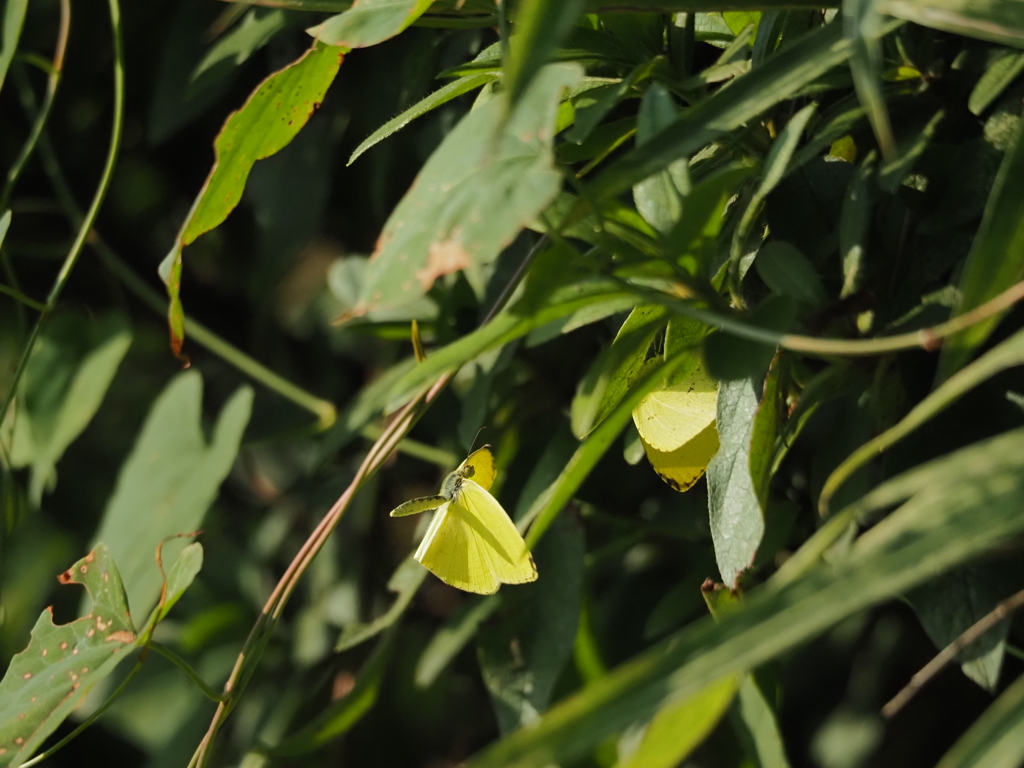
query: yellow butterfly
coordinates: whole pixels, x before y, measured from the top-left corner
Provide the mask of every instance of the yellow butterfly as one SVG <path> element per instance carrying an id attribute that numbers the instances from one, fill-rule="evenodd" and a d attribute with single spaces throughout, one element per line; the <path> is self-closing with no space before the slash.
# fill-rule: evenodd
<path id="1" fill-rule="evenodd" d="M 669 387 L 648 393 L 633 411 L 633 418 L 649 460 L 658 475 L 676 491 L 685 491 L 694 485 L 703 475 L 710 460 L 719 448 L 716 417 L 718 383 L 699 365 L 687 376 Z"/>
<path id="2" fill-rule="evenodd" d="M 495 477 L 494 457 L 487 446 L 474 452 L 454 471 L 445 478 L 439 495 L 414 499 L 402 504 L 391 512 L 392 517 L 405 516 L 436 509 L 428 530 L 413 557 L 444 582 L 459 589 L 480 594 L 493 594 L 502 583 L 517 584 L 537 580 L 537 569 L 521 535 L 503 508 L 488 491 Z"/>

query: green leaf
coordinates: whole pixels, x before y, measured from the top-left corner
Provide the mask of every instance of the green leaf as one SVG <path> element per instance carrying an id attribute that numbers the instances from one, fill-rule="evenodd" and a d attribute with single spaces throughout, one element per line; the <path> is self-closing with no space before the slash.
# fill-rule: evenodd
<path id="1" fill-rule="evenodd" d="M 521 0 L 516 10 L 515 29 L 509 45 L 509 57 L 505 65 L 504 84 L 509 94 L 510 105 L 514 105 L 525 96 L 533 79 L 552 58 L 555 50 L 572 29 L 584 6 L 584 0 Z"/>
<path id="2" fill-rule="evenodd" d="M 1002 569 L 983 563 L 957 569 L 945 574 L 912 592 L 908 597 L 926 632 L 939 649 L 945 648 L 970 627 L 993 610 L 999 602 L 1009 596 Z M 989 692 L 994 692 L 998 684 L 1010 622 L 1004 620 L 962 651 L 958 657 L 965 675 Z"/>
<path id="3" fill-rule="evenodd" d="M 633 410 L 648 392 L 670 379 L 683 366 L 691 363 L 691 355 L 679 355 L 661 364 L 651 366 L 639 376 L 628 392 L 615 408 L 579 445 L 556 478 L 533 502 L 529 508 L 516 522 L 520 530 L 530 526 L 526 539 L 528 546 L 533 546 L 544 534 L 627 424 L 631 423 Z"/>
<path id="4" fill-rule="evenodd" d="M 877 155 L 872 151 L 862 162 L 851 179 L 844 198 L 840 216 L 839 233 L 839 245 L 843 274 L 843 284 L 840 297 L 845 298 L 858 292 L 866 280 L 864 261 L 868 246 L 869 228 L 873 203 Z"/>
<path id="5" fill-rule="evenodd" d="M 717 420 L 720 448 L 707 467 L 708 498 L 712 538 L 714 543 L 716 559 L 723 583 L 734 590 L 741 573 L 752 565 L 765 528 L 763 512 L 756 494 L 750 468 L 750 444 L 759 403 L 759 394 L 749 379 L 734 380 L 719 384 Z"/>
<path id="6" fill-rule="evenodd" d="M 548 66 L 510 113 L 507 95 L 500 95 L 467 114 L 446 137 L 421 170 L 413 186 L 392 213 L 380 236 L 357 312 L 362 312 L 404 304 L 425 294 L 439 277 L 464 269 L 472 280 L 484 264 L 492 262 L 559 192 L 562 177 L 553 165 L 552 143 L 555 117 L 562 92 L 579 81 L 583 71 L 575 65 L 561 64 Z"/>
<path id="7" fill-rule="evenodd" d="M 937 763 L 936 768 L 1017 768 L 1024 759 L 1024 675 L 1016 679 Z"/>
<path id="8" fill-rule="evenodd" d="M 156 622 L 162 621 L 193 582 L 203 566 L 204 553 L 202 545 L 198 542 L 194 542 L 183 549 L 167 575 L 163 604 L 157 606 L 159 612 L 155 618 Z"/>
<path id="9" fill-rule="evenodd" d="M 1012 144 L 1007 150 L 986 205 L 984 215 L 962 273 L 959 288 L 962 296 L 955 315 L 960 315 L 979 306 L 1020 280 L 1024 266 L 1024 120 L 1020 120 Z M 939 362 L 937 381 L 942 382 L 964 365 L 975 349 L 987 339 L 1000 320 L 1001 315 L 984 320 L 945 340 Z"/>
<path id="10" fill-rule="evenodd" d="M 784 743 L 773 708 L 753 673 L 743 676 L 732 711 L 742 733 L 749 755 L 756 758 L 756 764 L 761 768 L 789 768 L 789 762 L 785 753 Z"/>
<path id="11" fill-rule="evenodd" d="M 1019 430 L 978 443 L 889 481 L 872 493 L 872 502 L 890 504 L 909 493 L 918 495 L 861 537 L 844 560 L 813 570 L 781 588 L 771 583 L 749 593 L 739 609 L 728 614 L 716 625 L 710 617 L 685 628 L 557 705 L 532 727 L 506 737 L 468 762 L 470 768 L 542 768 L 555 762 L 565 763 L 587 752 L 612 733 L 653 714 L 664 705 L 685 699 L 726 675 L 749 670 L 814 637 L 845 618 L 889 599 L 1024 532 L 1024 518 L 1018 513 L 1024 497 L 1024 431 Z"/>
<path id="12" fill-rule="evenodd" d="M 360 670 L 355 686 L 347 694 L 336 700 L 296 733 L 268 751 L 270 755 L 277 757 L 287 757 L 307 754 L 320 748 L 351 730 L 372 708 L 376 702 L 390 661 L 396 632 L 392 630 L 382 638 Z"/>
<path id="13" fill-rule="evenodd" d="M 755 266 L 760 277 L 773 292 L 782 296 L 788 296 L 811 307 L 819 306 L 826 300 L 825 292 L 814 265 L 794 246 L 782 240 L 772 240 L 761 247 L 757 254 Z"/>
<path id="14" fill-rule="evenodd" d="M 628 730 L 619 744 L 620 758 L 617 768 L 672 768 L 678 765 L 704 741 L 728 710 L 736 695 L 738 680 L 737 676 L 730 675 L 711 685 L 692 697 L 664 708 L 642 730 L 634 750 L 624 749 L 625 743 L 633 740 Z"/>
<path id="15" fill-rule="evenodd" d="M 416 666 L 414 681 L 417 687 L 424 688 L 431 686 L 438 676 L 474 637 L 482 624 L 501 606 L 501 599 L 497 594 L 472 598 L 461 605 L 456 611 L 437 631 L 422 653 Z"/>
<path id="16" fill-rule="evenodd" d="M 977 82 L 968 99 L 968 108 L 974 114 L 980 116 L 991 104 L 997 100 L 1012 83 L 1024 70 L 1024 53 L 1014 54 L 1010 51 L 1004 51 L 1000 57 L 991 65 Z"/>
<path id="17" fill-rule="evenodd" d="M 734 380 L 751 377 L 760 380 L 767 371 L 776 351 L 770 344 L 732 335 L 726 331 L 719 331 L 710 335 L 705 342 L 704 352 L 705 360 L 709 373 L 719 380 Z M 787 332 L 794 322 L 796 314 L 796 303 L 789 297 L 774 295 L 769 297 L 749 314 L 749 324 L 781 332 Z"/>
<path id="18" fill-rule="evenodd" d="M 2 88 L 7 72 L 17 50 L 28 6 L 28 0 L 6 0 L 3 16 L 3 26 L 0 32 L 0 90 Z"/>
<path id="19" fill-rule="evenodd" d="M 307 122 L 321 102 L 339 69 L 343 55 L 339 48 L 316 44 L 294 62 L 265 79 L 250 96 L 243 107 L 229 116 L 215 141 L 215 163 L 176 238 L 173 248 L 160 265 L 160 274 L 167 287 L 170 300 L 169 319 L 172 348 L 179 355 L 184 339 L 184 313 L 180 298 L 182 249 L 204 233 L 220 225 L 240 201 L 247 177 L 256 161 L 271 156 L 286 146 Z"/>
<path id="20" fill-rule="evenodd" d="M 881 88 L 882 80 L 881 65 L 883 56 L 880 41 L 882 35 L 883 17 L 878 11 L 876 0 L 846 0 L 842 6 L 844 36 L 851 44 L 850 66 L 857 95 L 862 103 L 884 158 L 892 162 L 896 157 L 896 148 L 890 119 Z"/>
<path id="21" fill-rule="evenodd" d="M 80 313 L 61 313 L 46 324 L 33 350 L 21 384 L 15 423 L 13 466 L 32 465 L 30 497 L 34 505 L 39 505 L 45 486 L 55 484 L 55 467 L 67 447 L 81 434 L 97 411 L 115 374 L 131 343 L 132 336 L 123 316 L 109 315 L 93 320 Z"/>
<path id="22" fill-rule="evenodd" d="M 370 47 L 399 34 L 419 18 L 432 4 L 434 0 L 360 0 L 349 9 L 306 31 L 321 43 L 352 49 Z"/>
<path id="23" fill-rule="evenodd" d="M 137 638 L 119 573 L 107 546 L 99 543 L 94 550 L 59 577 L 62 584 L 78 583 L 84 585 L 92 601 L 91 612 L 68 624 L 58 626 L 53 623 L 52 607 L 44 610 L 32 630 L 29 646 L 14 657 L 0 685 L 0 766 L 19 765 L 33 754 L 43 742 L 80 703 L 93 687 L 110 673 L 119 662 L 129 657 Z"/>
<path id="24" fill-rule="evenodd" d="M 558 678 L 572 653 L 581 603 L 584 547 L 582 530 L 578 522 L 562 517 L 534 551 L 539 577 L 536 582 L 507 589 L 503 592 L 501 609 L 479 633 L 478 653 L 484 683 L 490 693 L 501 732 L 506 735 L 519 727 L 535 722 L 548 705 Z"/>
<path id="25" fill-rule="evenodd" d="M 296 17 L 280 9 L 253 8 L 247 12 L 241 21 L 219 39 L 209 50 L 192 72 L 191 78 L 193 82 L 198 81 L 205 75 L 210 75 L 210 69 L 233 69 L 246 61 L 255 53 L 265 46 L 280 32 L 291 26 L 295 21 Z"/>
<path id="26" fill-rule="evenodd" d="M 1024 7 L 1013 0 L 932 0 L 874 0 L 878 12 L 928 27 L 953 32 L 958 34 L 1018 47 L 1024 47 Z"/>
<path id="27" fill-rule="evenodd" d="M 850 54 L 850 43 L 842 39 L 840 25 L 833 23 L 816 30 L 770 58 L 761 66 L 687 110 L 676 122 L 653 139 L 612 163 L 595 179 L 590 188 L 591 198 L 599 202 L 625 191 L 638 182 L 660 171 L 669 163 L 689 156 L 717 139 L 725 133 L 741 126 L 776 104 L 789 98 L 835 66 L 845 62 Z M 885 32 L 891 31 L 896 26 L 886 25 Z"/>
<path id="28" fill-rule="evenodd" d="M 347 164 L 351 165 L 359 156 L 377 144 L 405 127 L 414 120 L 452 100 L 496 80 L 496 75 L 489 73 L 479 73 L 460 78 L 435 91 L 380 127 L 368 137 L 352 152 Z"/>
<path id="29" fill-rule="evenodd" d="M 942 110 L 938 110 L 925 124 L 922 128 L 901 144 L 898 154 L 891 160 L 886 162 L 879 168 L 878 177 L 878 185 L 887 192 L 894 193 L 910 172 L 930 144 L 940 123 L 944 118 L 946 113 Z"/>
<path id="30" fill-rule="evenodd" d="M 143 615 L 156 603 L 161 587 L 161 576 L 152 561 L 157 544 L 168 537 L 197 530 L 234 462 L 250 413 L 253 393 L 249 387 L 241 387 L 221 410 L 208 443 L 202 428 L 202 379 L 197 372 L 186 372 L 175 377 L 153 404 L 131 453 L 122 466 L 114 492 L 106 506 L 96 539 L 105 542 L 122 567 L 130 603 L 136 615 Z M 179 539 L 164 545 L 164 557 L 169 560 L 184 548 L 184 541 Z"/>
<path id="31" fill-rule="evenodd" d="M 335 648 L 339 652 L 352 648 L 374 637 L 394 625 L 401 617 L 429 572 L 409 554 L 396 569 L 388 581 L 387 587 L 390 592 L 396 593 L 396 598 L 386 611 L 370 622 L 349 624 L 344 627 Z"/>
<path id="32" fill-rule="evenodd" d="M 670 164 L 663 170 L 633 186 L 633 198 L 637 209 L 648 223 L 656 230 L 663 233 L 670 232 L 682 214 L 683 198 L 690 192 L 689 161 L 682 158 Z M 644 93 L 637 118 L 636 131 L 636 143 L 638 147 L 648 142 L 677 119 L 678 108 L 670 93 L 661 85 L 654 83 Z"/>
<path id="33" fill-rule="evenodd" d="M 779 353 L 773 360 L 764 384 L 764 390 L 753 421 L 749 451 L 749 470 L 754 492 L 761 510 L 767 510 L 770 483 L 776 468 L 774 460 L 777 440 L 782 430 L 786 412 L 784 383 L 787 359 Z"/>
<path id="34" fill-rule="evenodd" d="M 571 422 L 573 434 L 580 440 L 591 432 L 610 413 L 626 394 L 645 363 L 647 352 L 654 337 L 665 322 L 665 312 L 663 307 L 656 305 L 641 305 L 633 310 L 623 323 L 611 345 L 599 355 L 580 381 L 571 405 Z"/>

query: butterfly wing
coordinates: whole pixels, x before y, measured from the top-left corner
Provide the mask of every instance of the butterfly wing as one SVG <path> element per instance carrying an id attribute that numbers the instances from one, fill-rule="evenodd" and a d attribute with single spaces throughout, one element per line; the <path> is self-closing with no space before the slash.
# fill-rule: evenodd
<path id="1" fill-rule="evenodd" d="M 634 422 L 642 438 L 655 449 L 665 452 L 674 451 L 695 438 L 716 420 L 717 382 L 699 365 L 690 375 L 668 388 L 654 391 L 645 396 L 633 413 Z"/>
<path id="2" fill-rule="evenodd" d="M 496 475 L 494 456 L 489 446 L 484 446 L 471 454 L 456 471 L 464 479 L 471 480 L 486 491 L 491 487 Z"/>
<path id="3" fill-rule="evenodd" d="M 449 500 L 443 496 L 432 496 L 413 499 L 402 504 L 395 508 L 389 515 L 393 517 L 398 517 L 416 514 L 436 509 Z"/>
<path id="4" fill-rule="evenodd" d="M 444 582 L 459 589 L 480 594 L 491 594 L 496 592 L 501 583 L 491 566 L 480 539 L 467 521 L 467 517 L 461 507 L 457 508 L 454 502 L 447 502 L 438 508 L 428 530 L 414 556 L 417 560 Z"/>
<path id="5" fill-rule="evenodd" d="M 464 480 L 456 497 L 451 503 L 451 508 L 456 516 L 463 519 L 470 532 L 470 538 L 476 539 L 476 548 L 481 551 L 488 562 L 492 573 L 501 583 L 518 584 L 534 581 L 537 577 L 537 569 L 521 535 L 505 511 L 494 497 L 482 486 L 471 480 Z"/>
<path id="6" fill-rule="evenodd" d="M 673 451 L 659 451 L 641 438 L 649 461 L 660 478 L 677 491 L 686 491 L 696 483 L 704 474 L 708 464 L 719 448 L 719 441 L 716 426 L 712 423 L 692 439 Z"/>

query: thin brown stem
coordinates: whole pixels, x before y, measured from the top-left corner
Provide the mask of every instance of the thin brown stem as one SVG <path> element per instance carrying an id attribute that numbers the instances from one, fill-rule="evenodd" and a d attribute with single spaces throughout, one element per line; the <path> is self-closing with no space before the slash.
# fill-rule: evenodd
<path id="1" fill-rule="evenodd" d="M 913 676 L 908 684 L 882 708 L 881 715 L 887 719 L 891 719 L 934 677 L 956 658 L 960 652 L 1006 618 L 1013 612 L 1024 605 L 1024 589 L 998 604 L 992 611 L 969 628 L 948 645 L 925 666 Z"/>

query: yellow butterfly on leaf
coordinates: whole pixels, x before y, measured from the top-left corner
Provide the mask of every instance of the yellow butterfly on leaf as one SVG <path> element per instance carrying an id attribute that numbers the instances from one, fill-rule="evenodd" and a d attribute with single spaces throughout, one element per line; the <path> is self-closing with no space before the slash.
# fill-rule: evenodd
<path id="1" fill-rule="evenodd" d="M 462 590 L 482 594 L 493 594 L 501 584 L 520 584 L 537 580 L 537 569 L 521 535 L 503 508 L 488 491 L 495 478 L 494 456 L 488 446 L 474 452 L 454 471 L 446 477 L 437 496 L 419 498 L 403 503 L 391 512 L 392 518 L 434 510 L 434 516 L 422 541 L 413 557 L 447 584 Z"/>
<path id="2" fill-rule="evenodd" d="M 693 372 L 668 387 L 648 393 L 633 411 L 633 418 L 649 461 L 659 476 L 677 491 L 686 491 L 702 477 L 709 462 L 719 448 L 716 420 L 718 383 L 698 363 Z"/>

